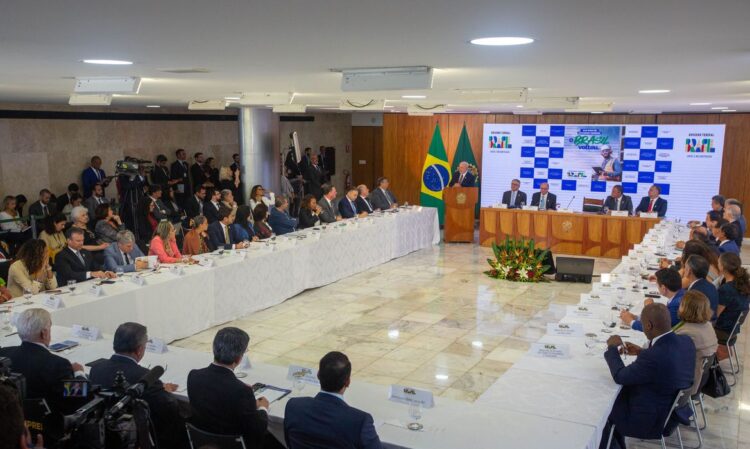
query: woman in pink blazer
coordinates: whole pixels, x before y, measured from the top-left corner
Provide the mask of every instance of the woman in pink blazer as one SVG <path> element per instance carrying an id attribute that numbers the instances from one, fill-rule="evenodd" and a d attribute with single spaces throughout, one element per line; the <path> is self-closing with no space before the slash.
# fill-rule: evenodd
<path id="1" fill-rule="evenodd" d="M 163 220 L 158 224 L 153 238 L 150 243 L 149 255 L 156 255 L 160 263 L 184 263 L 189 262 L 189 257 L 182 255 L 179 250 L 176 241 L 175 229 L 170 222 Z"/>

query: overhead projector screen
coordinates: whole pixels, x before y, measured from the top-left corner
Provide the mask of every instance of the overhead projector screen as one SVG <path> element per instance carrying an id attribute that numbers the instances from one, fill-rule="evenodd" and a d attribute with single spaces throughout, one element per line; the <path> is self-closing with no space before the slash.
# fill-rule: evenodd
<path id="1" fill-rule="evenodd" d="M 614 184 L 622 184 L 625 194 L 631 196 L 635 208 L 653 183 L 662 188 L 662 197 L 668 200 L 667 218 L 687 220 L 703 218 L 710 205 L 711 197 L 719 192 L 725 127 L 721 125 L 560 125 L 484 124 L 481 182 L 481 206 L 486 207 L 499 203 L 504 191 L 509 190 L 512 179 L 519 178 L 530 203 L 532 193 L 538 191 L 541 182 L 548 182 L 552 193 L 556 194 L 561 207 L 581 211 L 584 197 L 605 199 Z M 612 155 L 605 159 L 607 145 Z"/>

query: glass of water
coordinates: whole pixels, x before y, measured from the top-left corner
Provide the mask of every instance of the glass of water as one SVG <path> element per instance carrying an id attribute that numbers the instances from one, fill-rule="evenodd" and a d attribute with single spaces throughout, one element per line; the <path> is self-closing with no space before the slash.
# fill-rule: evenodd
<path id="1" fill-rule="evenodd" d="M 11 330 L 12 328 L 11 321 L 12 309 L 10 305 L 0 308 L 0 317 L 2 324 L 2 330 Z"/>
<path id="2" fill-rule="evenodd" d="M 410 402 L 408 411 L 409 417 L 413 420 L 407 426 L 409 430 L 418 431 L 423 429 L 423 425 L 417 421 L 422 418 L 422 411 L 421 404 L 417 402 Z"/>
<path id="3" fill-rule="evenodd" d="M 585 340 L 585 345 L 587 349 L 587 356 L 592 356 L 596 354 L 592 351 L 596 348 L 597 344 L 597 338 L 595 334 L 587 334 Z"/>
<path id="4" fill-rule="evenodd" d="M 26 301 L 22 304 L 25 305 L 30 305 L 34 303 L 30 300 L 33 295 L 33 291 L 29 288 L 24 288 L 23 291 L 23 296 Z"/>
<path id="5" fill-rule="evenodd" d="M 68 280 L 67 283 L 68 289 L 69 289 L 71 293 L 71 297 L 75 295 L 76 285 L 76 281 L 74 280 Z"/>

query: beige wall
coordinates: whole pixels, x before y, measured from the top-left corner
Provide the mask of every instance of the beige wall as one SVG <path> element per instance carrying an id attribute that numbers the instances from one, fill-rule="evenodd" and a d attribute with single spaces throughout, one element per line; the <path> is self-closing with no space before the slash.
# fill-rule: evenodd
<path id="1" fill-rule="evenodd" d="M 288 136 L 291 132 L 297 131 L 301 148 L 310 147 L 316 151 L 322 145 L 336 148 L 336 175 L 332 177 L 332 182 L 336 187 L 341 197 L 344 186 L 344 179 L 343 170 L 348 170 L 351 174 L 352 166 L 351 150 L 352 136 L 352 116 L 348 113 L 328 113 L 324 114 L 304 114 L 308 116 L 312 115 L 316 119 L 311 122 L 279 122 L 279 140 L 280 150 L 285 158 L 290 143 Z"/>
<path id="2" fill-rule="evenodd" d="M 162 121 L 106 120 L 30 119 L 0 119 L 0 195 L 24 193 L 31 201 L 35 201 L 41 188 L 49 188 L 56 194 L 62 193 L 70 182 L 80 182 L 81 171 L 86 167 L 91 156 L 98 153 L 103 159 L 103 167 L 108 174 L 113 174 L 115 161 L 126 155 L 151 160 L 159 153 L 165 153 L 171 162 L 176 148 L 185 148 L 190 156 L 194 151 L 202 151 L 208 156 L 216 157 L 219 166 L 231 164 L 231 155 L 239 150 L 238 126 L 236 121 Z M 110 109 L 105 112 L 132 112 L 145 113 L 144 109 Z M 72 110 L 59 105 L 44 110 Z M 106 192 L 111 198 L 117 192 L 111 186 Z M 1 109 L 23 109 L 15 106 Z"/>

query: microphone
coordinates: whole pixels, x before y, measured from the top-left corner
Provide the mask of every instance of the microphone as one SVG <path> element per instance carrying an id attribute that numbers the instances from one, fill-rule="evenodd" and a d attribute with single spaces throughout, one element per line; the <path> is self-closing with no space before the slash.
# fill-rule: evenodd
<path id="1" fill-rule="evenodd" d="M 575 194 L 571 199 L 567 205 L 565 209 L 569 209 L 569 208 L 573 201 L 576 197 Z"/>
<path id="2" fill-rule="evenodd" d="M 130 386 L 126 389 L 125 394 L 131 396 L 140 397 L 146 389 L 154 385 L 164 373 L 165 371 L 163 367 L 157 365 L 153 368 L 134 384 Z"/>

